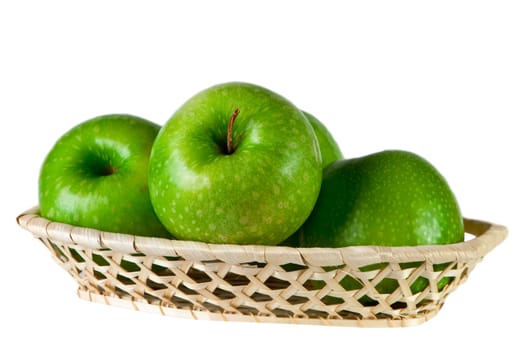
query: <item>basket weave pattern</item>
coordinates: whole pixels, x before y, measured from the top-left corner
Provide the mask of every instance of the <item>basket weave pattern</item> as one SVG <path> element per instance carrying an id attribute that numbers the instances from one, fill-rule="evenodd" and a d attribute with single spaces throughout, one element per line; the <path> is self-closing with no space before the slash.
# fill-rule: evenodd
<path id="1" fill-rule="evenodd" d="M 199 242 L 179 241 L 104 232 L 48 221 L 38 215 L 37 207 L 18 217 L 18 224 L 32 233 L 51 251 L 54 258 L 79 284 L 79 297 L 94 301 L 164 314 L 197 318 L 243 321 L 257 321 L 365 326 L 402 326 L 419 324 L 434 316 L 442 306 L 447 296 L 467 279 L 470 272 L 483 257 L 506 237 L 507 231 L 505 227 L 475 220 L 465 220 L 466 231 L 477 237 L 462 243 L 442 246 L 391 247 L 364 246 L 333 249 L 329 248 L 301 248 L 205 244 Z"/>

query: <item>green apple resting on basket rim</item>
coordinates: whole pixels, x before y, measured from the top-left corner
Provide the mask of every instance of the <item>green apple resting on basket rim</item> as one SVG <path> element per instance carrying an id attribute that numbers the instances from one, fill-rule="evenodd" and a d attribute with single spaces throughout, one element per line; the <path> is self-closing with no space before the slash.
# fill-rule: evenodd
<path id="1" fill-rule="evenodd" d="M 153 145 L 150 163 L 149 185 L 153 207 L 162 223 L 178 239 L 202 241 L 213 243 L 259 244 L 270 245 L 280 243 L 298 229 L 309 215 L 317 199 L 322 177 L 322 166 L 319 146 L 313 129 L 303 113 L 288 100 L 274 92 L 256 85 L 238 82 L 231 82 L 213 86 L 198 93 L 183 104 L 162 128 Z"/>
<path id="2" fill-rule="evenodd" d="M 457 200 L 445 179 L 428 161 L 413 153 L 396 150 L 388 150 L 358 158 L 336 161 L 325 170 L 323 181 L 317 203 L 312 213 L 301 229 L 301 242 L 303 246 L 333 247 L 359 245 L 410 246 L 433 244 L 447 244 L 461 242 L 464 238 L 463 220 Z"/>
<path id="3" fill-rule="evenodd" d="M 362 157 L 337 161 L 325 169 L 319 197 L 312 213 L 299 231 L 299 244 L 303 247 L 340 247 L 358 245 L 407 246 L 447 244 L 462 242 L 464 238 L 463 218 L 457 201 L 446 180 L 435 167 L 423 158 L 413 153 L 399 150 L 387 150 Z M 376 288 L 383 293 L 391 293 L 397 286 L 397 281 L 388 279 L 382 281 Z M 429 283 L 419 278 L 411 287 L 413 294 L 421 290 Z M 360 286 L 357 280 L 349 279 L 341 284 L 347 289 L 356 289 Z M 401 268 L 411 268 L 420 265 L 420 262 L 401 264 Z M 449 278 L 442 278 L 437 285 L 440 291 L 448 281 Z M 380 268 L 374 265 L 364 267 L 364 271 Z M 441 264 L 434 267 L 439 271 L 449 264 Z"/>
<path id="4" fill-rule="evenodd" d="M 54 221 L 106 231 L 168 238 L 172 237 L 159 221 L 154 212 L 150 200 L 147 181 L 149 160 L 151 148 L 161 126 L 136 116 L 124 114 L 115 114 L 96 117 L 79 124 L 60 137 L 46 157 L 41 168 L 39 179 L 39 196 L 40 212 L 43 217 Z"/>

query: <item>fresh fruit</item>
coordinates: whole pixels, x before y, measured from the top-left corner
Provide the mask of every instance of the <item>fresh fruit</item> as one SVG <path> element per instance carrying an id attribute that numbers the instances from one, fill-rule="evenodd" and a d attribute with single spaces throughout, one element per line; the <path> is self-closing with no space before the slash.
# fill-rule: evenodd
<path id="1" fill-rule="evenodd" d="M 306 247 L 339 247 L 356 245 L 407 246 L 456 243 L 464 240 L 463 219 L 456 198 L 443 177 L 431 164 L 421 157 L 413 153 L 395 150 L 390 150 L 373 154 L 360 158 L 337 161 L 325 169 L 320 195 L 312 213 L 299 232 L 299 245 Z M 385 294 L 393 292 L 399 285 L 395 279 L 383 279 L 375 287 L 379 293 Z M 339 282 L 346 290 L 362 289 L 362 283 L 350 277 Z M 423 290 L 430 282 L 421 277 L 412 282 L 411 288 L 412 294 Z M 410 262 L 401 264 L 401 269 L 415 268 L 423 262 Z M 451 280 L 449 276 L 439 280 L 437 286 L 440 291 Z M 377 264 L 362 267 L 361 271 L 377 270 L 383 267 Z M 437 272 L 447 267 L 449 263 L 434 265 Z M 365 305 L 371 304 L 372 300 L 365 298 L 360 301 Z M 321 284 L 314 280 L 313 285 L 320 288 Z M 333 303 L 339 300 L 329 298 Z"/>
<path id="2" fill-rule="evenodd" d="M 147 181 L 149 156 L 152 144 L 160 128 L 157 124 L 135 116 L 119 114 L 120 115 L 104 115 L 86 121 L 72 128 L 57 141 L 44 160 L 39 177 L 39 199 L 41 215 L 50 220 L 107 231 L 150 236 L 171 237 L 156 217 L 150 201 Z"/>
<path id="3" fill-rule="evenodd" d="M 464 237 L 463 221 L 457 201 L 443 176 L 428 162 L 420 156 L 406 151 L 391 150 L 373 154 L 360 158 L 337 161 L 326 169 L 318 200 L 312 213 L 301 229 L 301 245 L 309 247 L 339 247 L 353 245 L 413 246 L 417 245 L 454 243 L 463 241 Z"/>
<path id="4" fill-rule="evenodd" d="M 322 159 L 322 166 L 324 168 L 331 164 L 335 161 L 343 158 L 343 155 L 338 144 L 324 124 L 310 113 L 303 111 L 304 114 L 312 126 L 318 141 Z M 298 247 L 299 245 L 299 233 L 297 230 L 279 245 L 283 246 Z"/>
<path id="5" fill-rule="evenodd" d="M 318 119 L 311 114 L 304 111 L 303 112 L 310 123 L 314 130 L 318 141 L 321 153 L 323 168 L 324 168 L 335 161 L 343 158 L 343 155 L 341 151 L 339 146 L 326 126 Z"/>
<path id="6" fill-rule="evenodd" d="M 162 128 L 152 148 L 149 177 L 149 186 L 154 209 L 161 221 L 176 238 L 217 243 L 257 244 L 272 245 L 282 241 L 298 229 L 308 216 L 316 202 L 322 178 L 322 166 L 319 146 L 313 130 L 303 113 L 283 97 L 265 88 L 248 83 L 232 82 L 213 86 L 198 93 L 183 104 Z"/>

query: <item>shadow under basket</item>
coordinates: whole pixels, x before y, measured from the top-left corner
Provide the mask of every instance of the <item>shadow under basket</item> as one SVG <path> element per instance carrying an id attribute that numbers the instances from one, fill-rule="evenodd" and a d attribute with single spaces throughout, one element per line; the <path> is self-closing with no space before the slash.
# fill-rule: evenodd
<path id="1" fill-rule="evenodd" d="M 477 220 L 465 219 L 465 231 L 474 236 L 462 243 L 446 245 L 406 247 L 358 246 L 340 248 L 296 248 L 275 246 L 207 244 L 199 242 L 172 240 L 106 232 L 49 221 L 39 216 L 38 206 L 21 214 L 17 219 L 19 225 L 30 232 L 50 250 L 54 259 L 79 283 L 78 294 L 81 299 L 167 315 L 197 319 L 373 327 L 408 326 L 421 324 L 437 314 L 449 294 L 465 281 L 475 265 L 507 236 L 507 227 Z"/>

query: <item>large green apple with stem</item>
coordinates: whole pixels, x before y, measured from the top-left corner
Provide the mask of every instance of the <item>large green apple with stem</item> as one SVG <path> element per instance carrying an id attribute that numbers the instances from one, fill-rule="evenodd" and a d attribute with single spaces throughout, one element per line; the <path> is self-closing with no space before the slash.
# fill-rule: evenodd
<path id="1" fill-rule="evenodd" d="M 149 157 L 153 142 L 161 126 L 133 115 L 119 114 L 101 116 L 90 119 L 74 127 L 64 134 L 54 145 L 43 162 L 39 178 L 39 202 L 41 215 L 50 220 L 107 231 L 134 234 L 147 236 L 172 237 L 162 225 L 154 213 L 150 200 L 147 181 Z"/>
<path id="2" fill-rule="evenodd" d="M 278 94 L 260 86 L 239 82 L 231 82 L 213 86 L 198 93 L 185 102 L 162 128 L 152 148 L 149 177 L 149 186 L 154 209 L 161 221 L 176 238 L 216 243 L 255 244 L 272 245 L 280 242 L 297 230 L 309 215 L 316 201 L 321 184 L 322 166 L 318 142 L 311 126 L 303 113 L 288 100 Z"/>

